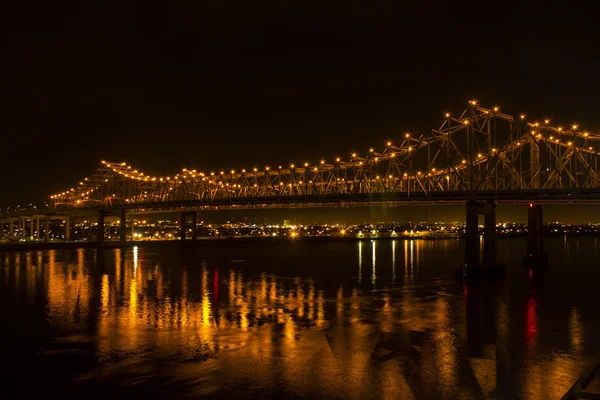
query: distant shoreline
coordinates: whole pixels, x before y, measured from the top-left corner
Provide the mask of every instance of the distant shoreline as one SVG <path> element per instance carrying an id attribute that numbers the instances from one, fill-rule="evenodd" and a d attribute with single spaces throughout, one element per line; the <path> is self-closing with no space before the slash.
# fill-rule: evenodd
<path id="1" fill-rule="evenodd" d="M 363 238 L 351 237 L 308 236 L 292 238 L 288 236 L 268 237 L 228 237 L 216 238 L 206 237 L 200 238 L 194 241 L 190 239 L 184 241 L 178 240 L 150 240 L 128 241 L 123 244 L 117 241 L 107 241 L 102 244 L 95 242 L 78 241 L 76 242 L 52 242 L 48 243 L 40 242 L 24 242 L 0 243 L 0 252 L 7 251 L 29 251 L 36 250 L 69 249 L 89 248 L 104 249 L 127 248 L 138 246 L 148 247 L 169 245 L 172 246 L 191 247 L 210 243 L 215 244 L 229 244 L 233 242 L 278 242 L 282 243 L 287 242 L 330 242 L 337 243 L 367 241 L 414 240 L 439 241 L 444 241 L 451 240 L 455 241 L 464 239 L 461 237 L 442 238 L 428 237 L 407 237 L 403 236 L 393 237 L 367 237 Z M 567 236 L 572 237 L 600 237 L 600 234 L 545 234 L 547 238 Z M 527 235 L 520 234 L 516 235 L 497 235 L 498 239 L 522 237 L 525 238 Z"/>

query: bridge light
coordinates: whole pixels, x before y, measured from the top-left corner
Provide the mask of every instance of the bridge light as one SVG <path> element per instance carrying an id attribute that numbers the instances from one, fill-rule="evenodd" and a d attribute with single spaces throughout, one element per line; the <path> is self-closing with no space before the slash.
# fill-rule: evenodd
<path id="1" fill-rule="evenodd" d="M 574 124 L 573 126 L 572 124 L 572 129 L 575 130 L 578 128 L 578 125 Z"/>
<path id="2" fill-rule="evenodd" d="M 390 157 L 391 155 L 391 157 L 395 157 L 395 153 L 391 153 Z"/>
<path id="3" fill-rule="evenodd" d="M 558 127 L 557 129 L 560 133 L 561 132 L 563 128 L 562 127 Z"/>
<path id="4" fill-rule="evenodd" d="M 463 159 L 462 162 L 464 164 L 466 164 L 466 160 Z"/>
<path id="5" fill-rule="evenodd" d="M 482 156 L 482 155 L 480 152 L 478 155 L 478 158 L 481 158 Z"/>
<path id="6" fill-rule="evenodd" d="M 242 173 L 245 173 L 247 171 L 244 169 L 242 169 Z"/>
<path id="7" fill-rule="evenodd" d="M 306 162 L 305 164 L 304 162 L 304 166 L 307 167 L 309 166 L 309 163 Z"/>
<path id="8" fill-rule="evenodd" d="M 538 121 L 537 123 L 536 121 L 533 125 L 533 126 L 538 127 L 539 125 Z"/>
<path id="9" fill-rule="evenodd" d="M 389 140 L 387 143 L 387 146 L 391 146 L 391 142 Z"/>
<path id="10" fill-rule="evenodd" d="M 572 145 L 572 142 L 569 142 L 567 143 L 569 147 L 570 146 Z"/>
<path id="11" fill-rule="evenodd" d="M 340 162 L 340 158 L 338 158 L 340 157 L 336 158 L 336 162 Z"/>
<path id="12" fill-rule="evenodd" d="M 318 171 L 318 168 L 316 167 L 315 166 L 314 171 Z"/>
<path id="13" fill-rule="evenodd" d="M 585 132 L 583 133 L 584 137 L 588 137 L 589 135 L 589 133 L 587 132 Z"/>
<path id="14" fill-rule="evenodd" d="M 555 138 L 552 136 L 550 136 L 549 139 L 552 140 Z"/>
<path id="15" fill-rule="evenodd" d="M 406 133 L 405 136 L 407 138 L 411 137 L 410 136 L 410 133 Z"/>
<path id="16" fill-rule="evenodd" d="M 467 120 L 463 121 L 464 126 L 465 125 L 468 125 L 470 123 L 468 122 L 470 121 Z"/>
<path id="17" fill-rule="evenodd" d="M 435 172 L 437 170 L 434 168 L 432 168 L 432 172 Z"/>
<path id="18" fill-rule="evenodd" d="M 282 168 L 281 164 L 279 167 L 278 165 L 278 169 L 282 169 Z"/>
<path id="19" fill-rule="evenodd" d="M 101 161 L 102 164 L 106 164 L 106 161 L 104 160 Z"/>
<path id="20" fill-rule="evenodd" d="M 255 167 L 253 169 L 254 172 L 257 172 L 258 169 Z M 212 176 L 212 173 L 211 174 Z"/>
<path id="21" fill-rule="evenodd" d="M 492 152 L 496 152 L 498 150 L 496 148 L 492 148 Z"/>
<path id="22" fill-rule="evenodd" d="M 373 152 L 374 151 L 372 147 L 371 149 L 368 150 L 371 152 Z"/>
<path id="23" fill-rule="evenodd" d="M 231 174 L 234 174 L 235 172 L 235 170 L 231 170 Z"/>
<path id="24" fill-rule="evenodd" d="M 221 171 L 220 174 L 223 175 L 224 173 L 224 171 Z"/>
<path id="25" fill-rule="evenodd" d="M 266 171 L 269 171 L 270 169 L 269 165 L 268 167 L 267 165 L 265 168 Z"/>
<path id="26" fill-rule="evenodd" d="M 352 157 L 355 158 L 356 157 L 356 153 L 352 153 Z"/>
<path id="27" fill-rule="evenodd" d="M 498 112 L 499 111 L 499 107 L 496 106 L 493 108 L 494 112 Z"/>
<path id="28" fill-rule="evenodd" d="M 450 117 L 450 113 L 445 113 L 445 117 L 447 118 Z"/>
<path id="29" fill-rule="evenodd" d="M 373 159 L 377 162 L 378 161 L 378 157 L 376 157 Z"/>
<path id="30" fill-rule="evenodd" d="M 380 176 L 376 176 L 376 179 L 379 180 L 380 178 Z"/>
<path id="31" fill-rule="evenodd" d="M 320 161 L 321 165 L 322 165 L 326 162 L 323 160 Z"/>
<path id="32" fill-rule="evenodd" d="M 408 146 L 408 151 L 411 152 L 412 150 L 412 146 L 410 146 L 409 148 Z"/>
<path id="33" fill-rule="evenodd" d="M 523 121 L 524 120 L 526 116 L 525 114 L 521 114 L 520 117 Z"/>
<path id="34" fill-rule="evenodd" d="M 290 164 L 290 168 L 294 168 L 294 164 Z"/>
<path id="35" fill-rule="evenodd" d="M 547 119 L 543 121 L 545 122 L 544 123 L 547 125 L 548 125 L 550 121 L 551 120 Z"/>
<path id="36" fill-rule="evenodd" d="M 589 150 L 593 150 L 593 149 L 590 145 Z"/>
<path id="37" fill-rule="evenodd" d="M 394 177 L 391 175 L 389 175 L 389 179 L 392 179 Z"/>

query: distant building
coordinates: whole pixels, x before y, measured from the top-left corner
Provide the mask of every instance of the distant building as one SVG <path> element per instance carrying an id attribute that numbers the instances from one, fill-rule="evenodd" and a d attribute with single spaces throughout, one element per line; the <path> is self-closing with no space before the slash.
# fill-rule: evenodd
<path id="1" fill-rule="evenodd" d="M 284 220 L 283 223 L 283 227 L 286 228 L 291 226 L 291 221 L 289 220 Z"/>

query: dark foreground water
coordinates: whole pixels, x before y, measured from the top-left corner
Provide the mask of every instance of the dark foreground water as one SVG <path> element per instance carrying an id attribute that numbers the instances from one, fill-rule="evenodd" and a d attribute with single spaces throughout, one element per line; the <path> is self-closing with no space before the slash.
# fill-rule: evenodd
<path id="1" fill-rule="evenodd" d="M 547 239 L 551 266 L 542 277 L 524 270 L 520 263 L 525 251 L 525 239 L 499 239 L 499 258 L 508 265 L 505 280 L 483 284 L 464 284 L 455 280 L 455 268 L 463 262 L 463 242 L 459 240 L 434 241 L 366 241 L 358 243 L 210 242 L 191 249 L 172 245 L 107 251 L 83 250 L 0 253 L 0 304 L 1 398 L 24 398 L 34 393 L 53 398 L 305 398 L 559 398 L 600 354 L 600 272 L 597 238 Z"/>

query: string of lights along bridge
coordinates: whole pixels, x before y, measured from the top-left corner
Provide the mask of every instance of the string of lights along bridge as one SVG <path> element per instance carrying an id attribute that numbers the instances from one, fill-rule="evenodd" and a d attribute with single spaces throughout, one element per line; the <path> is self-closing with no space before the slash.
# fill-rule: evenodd
<path id="1" fill-rule="evenodd" d="M 461 199 L 461 195 L 487 195 L 499 199 L 593 199 L 600 194 L 600 181 L 598 173 L 598 154 L 600 135 L 587 132 L 576 125 L 560 126 L 547 119 L 531 122 L 525 114 L 515 117 L 504 113 L 497 107 L 485 108 L 472 99 L 465 110 L 458 114 L 444 113 L 439 127 L 423 134 L 404 133 L 399 140 L 388 141 L 381 149 L 372 148 L 363 154 L 356 153 L 320 160 L 315 163 L 305 162 L 296 164 L 255 167 L 240 170 L 204 171 L 185 169 L 173 176 L 153 177 L 125 163 L 103 161 L 97 170 L 74 187 L 50 197 L 50 208 L 54 211 L 67 211 L 76 209 L 125 208 L 189 205 L 205 206 L 287 203 L 358 202 L 362 201 L 441 200 Z"/>

